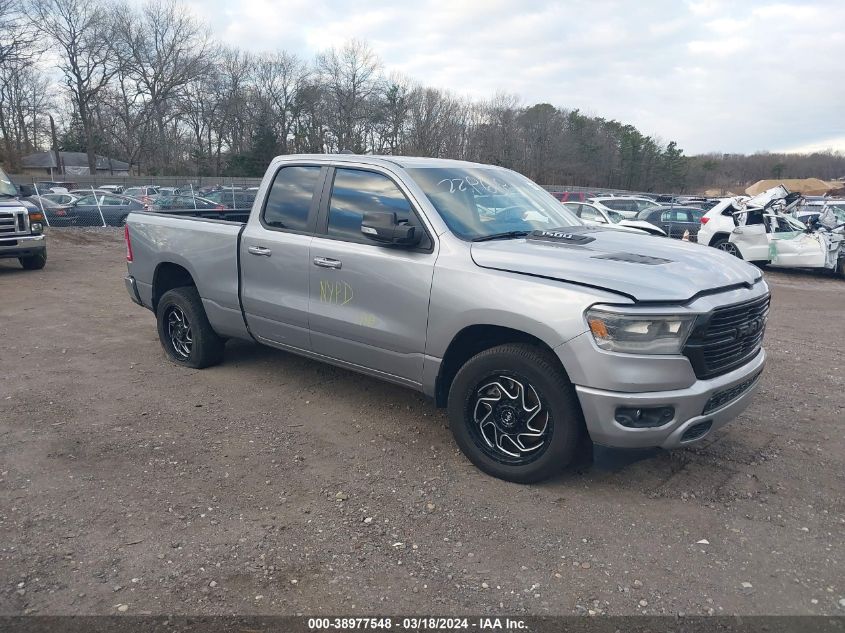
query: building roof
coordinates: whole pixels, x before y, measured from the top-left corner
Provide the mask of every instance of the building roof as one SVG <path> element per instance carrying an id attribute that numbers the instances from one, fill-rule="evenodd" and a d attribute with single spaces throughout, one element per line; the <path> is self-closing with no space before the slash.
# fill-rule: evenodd
<path id="1" fill-rule="evenodd" d="M 25 168 L 56 168 L 54 151 L 45 151 L 28 155 L 22 158 L 22 166 Z M 129 163 L 97 155 L 96 158 L 96 169 L 108 171 L 128 171 L 130 167 Z M 88 167 L 88 161 L 87 154 L 83 152 L 59 152 L 63 164 L 67 167 Z"/>

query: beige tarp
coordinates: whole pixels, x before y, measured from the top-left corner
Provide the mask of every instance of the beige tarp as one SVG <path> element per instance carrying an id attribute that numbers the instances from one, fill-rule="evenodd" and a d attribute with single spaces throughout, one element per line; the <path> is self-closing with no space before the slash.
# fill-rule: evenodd
<path id="1" fill-rule="evenodd" d="M 730 197 L 734 197 L 737 195 L 732 192 L 719 189 L 708 189 L 703 192 L 704 196 L 709 198 Z"/>
<path id="2" fill-rule="evenodd" d="M 831 188 L 828 183 L 816 178 L 809 178 L 805 179 L 789 179 L 777 180 L 773 179 L 761 180 L 748 187 L 745 191 L 747 195 L 753 196 L 775 187 L 782 185 L 792 192 L 797 192 L 807 195 L 825 195 Z"/>

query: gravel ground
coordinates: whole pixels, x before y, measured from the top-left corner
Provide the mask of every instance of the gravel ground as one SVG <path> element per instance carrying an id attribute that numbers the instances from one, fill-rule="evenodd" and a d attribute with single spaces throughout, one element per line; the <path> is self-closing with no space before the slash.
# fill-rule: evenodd
<path id="1" fill-rule="evenodd" d="M 623 453 L 597 449 L 593 464 L 541 485 L 518 486 L 484 476 L 456 451 L 442 411 L 414 392 L 274 350 L 232 341 L 223 365 L 198 372 L 167 363 L 157 340 L 153 315 L 128 301 L 122 282 L 124 248 L 119 232 L 64 230 L 50 235 L 50 261 L 42 272 L 26 272 L 7 259 L 0 266 L 0 614 L 231 614 L 394 614 L 398 613 L 629 614 L 845 614 L 845 476 L 843 319 L 845 282 L 815 274 L 766 273 L 774 294 L 767 340 L 770 362 L 760 391 L 745 414 L 702 446 L 674 452 Z"/>

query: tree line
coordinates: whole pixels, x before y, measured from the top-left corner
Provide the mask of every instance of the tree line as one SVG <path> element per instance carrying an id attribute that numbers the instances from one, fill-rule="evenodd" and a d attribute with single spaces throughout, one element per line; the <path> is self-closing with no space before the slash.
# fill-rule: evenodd
<path id="1" fill-rule="evenodd" d="M 0 0 L 0 156 L 10 172 L 18 171 L 22 155 L 54 147 L 48 119 L 54 114 L 58 125 L 56 144 L 60 150 L 86 152 L 93 174 L 96 154 L 127 161 L 139 172 L 154 175 L 260 176 L 273 156 L 288 153 L 350 152 L 445 157 L 497 164 L 515 169 L 541 183 L 649 191 L 684 191 L 703 186 L 729 187 L 761 178 L 812 175 L 830 178 L 845 175 L 845 158 L 841 154 L 685 156 L 678 144 L 647 135 L 632 125 L 549 104 L 522 105 L 516 95 L 500 93 L 485 99 L 471 99 L 387 72 L 367 42 L 353 40 L 307 59 L 283 50 L 256 54 L 214 43 L 208 28 L 176 0 L 152 0 L 141 6 L 95 0 Z M 58 75 L 61 88 L 50 89 Z"/>

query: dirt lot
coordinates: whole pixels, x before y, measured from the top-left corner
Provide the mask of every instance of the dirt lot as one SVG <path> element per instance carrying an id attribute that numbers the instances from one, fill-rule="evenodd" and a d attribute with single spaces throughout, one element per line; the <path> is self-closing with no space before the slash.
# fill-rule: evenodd
<path id="1" fill-rule="evenodd" d="M 200 372 L 168 364 L 158 343 L 152 314 L 130 302 L 122 284 L 124 248 L 119 234 L 70 231 L 51 234 L 50 261 L 43 272 L 24 272 L 11 260 L 0 265 L 0 613 L 78 614 L 141 613 L 224 614 L 571 613 L 845 613 L 845 439 L 843 431 L 845 282 L 812 274 L 767 273 L 775 299 L 766 343 L 771 359 L 761 390 L 749 411 L 703 446 L 682 451 L 634 454 L 597 451 L 594 464 L 539 486 L 517 486 L 484 476 L 455 450 L 443 413 L 417 393 L 287 354 L 244 343 L 229 343 L 225 364 Z"/>

